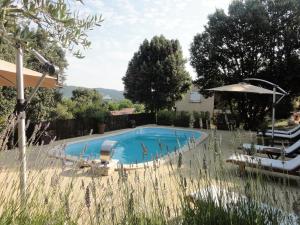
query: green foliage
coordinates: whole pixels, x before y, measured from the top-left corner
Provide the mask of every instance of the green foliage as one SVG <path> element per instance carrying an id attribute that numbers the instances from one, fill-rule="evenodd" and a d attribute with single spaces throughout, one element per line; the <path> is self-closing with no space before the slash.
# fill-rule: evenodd
<path id="1" fill-rule="evenodd" d="M 77 102 L 75 103 L 79 105 L 82 104 L 90 104 L 88 103 L 95 104 L 101 104 L 102 102 L 102 96 L 97 91 L 93 89 L 82 88 L 78 88 L 74 90 L 73 89 L 71 100 Z"/>
<path id="2" fill-rule="evenodd" d="M 82 119 L 90 117 L 89 112 L 93 111 L 94 109 L 99 107 L 102 103 L 102 97 L 99 93 L 94 90 L 82 88 L 78 88 L 78 89 L 73 90 L 71 99 L 74 103 L 74 108 L 72 109 L 74 117 Z"/>
<path id="3" fill-rule="evenodd" d="M 33 47 L 36 43 L 31 32 L 30 32 L 29 27 L 35 28 L 37 27 L 43 31 L 49 41 L 59 42 L 63 48 L 71 50 L 76 56 L 81 57 L 80 50 L 75 48 L 86 48 L 90 46 L 87 36 L 87 31 L 91 30 L 94 26 L 99 25 L 102 21 L 101 16 L 96 15 L 92 16 L 83 16 L 73 10 L 77 1 L 74 0 L 70 1 L 61 0 L 61 1 L 46 0 L 42 1 L 38 0 L 34 0 L 30 1 L 26 0 L 20 1 L 6 0 L 0 2 L 0 32 L 3 37 L 14 46 L 15 43 L 19 43 L 24 46 L 29 47 Z"/>
<path id="4" fill-rule="evenodd" d="M 135 108 L 135 112 L 137 113 L 141 113 L 145 112 L 145 108 L 144 104 L 134 104 L 133 107 Z"/>
<path id="5" fill-rule="evenodd" d="M 195 111 L 193 111 L 193 116 L 194 120 L 193 125 L 194 128 L 200 128 L 200 124 L 201 114 L 199 112 Z"/>
<path id="6" fill-rule="evenodd" d="M 75 118 L 81 119 L 90 118 L 94 119 L 96 122 L 101 123 L 105 122 L 105 120 L 107 116 L 107 107 L 102 101 L 102 96 L 95 90 L 93 89 L 80 88 L 76 89 L 72 92 L 72 96 L 70 100 L 73 103 L 69 105 L 71 107 L 70 111 L 71 111 Z"/>
<path id="7" fill-rule="evenodd" d="M 191 84 L 191 79 L 185 68 L 186 59 L 183 59 L 181 47 L 178 40 L 168 40 L 162 36 L 154 36 L 150 42 L 146 39 L 140 46 L 138 50 L 130 61 L 127 70 L 126 75 L 122 78 L 125 86 L 125 91 L 124 96 L 132 101 L 145 104 L 146 110 L 149 110 L 153 112 L 162 109 L 174 107 L 175 101 L 182 99 L 182 94 L 187 92 Z"/>
<path id="8" fill-rule="evenodd" d="M 55 112 L 57 106 L 57 102 L 61 100 L 61 95 L 54 89 L 50 89 L 40 88 L 32 100 L 28 107 L 26 111 L 27 115 L 27 119 L 33 122 L 39 122 L 53 119 L 56 113 Z M 32 39 L 32 43 L 31 44 L 34 48 L 38 49 L 41 54 L 51 61 L 60 68 L 60 72 L 62 76 L 68 64 L 66 60 L 64 51 L 55 43 L 48 40 L 44 32 L 40 29 L 34 31 L 30 31 Z M 16 103 L 16 92 L 15 88 L 9 87 L 2 87 L 0 93 L 0 101 L 1 105 L 0 110 L 2 116 L 6 117 L 10 115 L 13 111 Z M 8 61 L 15 64 L 15 49 L 4 41 L 2 37 L 0 37 L 0 49 L 1 59 Z M 24 54 L 24 66 L 37 71 L 41 71 L 41 66 L 37 59 L 30 54 Z M 25 88 L 25 96 L 29 96 L 33 88 Z"/>
<path id="9" fill-rule="evenodd" d="M 119 106 L 118 102 L 115 102 L 112 101 L 108 102 L 107 106 L 108 104 L 108 110 L 110 111 L 114 111 L 119 110 Z"/>
<path id="10" fill-rule="evenodd" d="M 173 125 L 175 117 L 175 113 L 176 112 L 172 111 L 162 110 L 164 111 L 159 111 L 157 114 L 157 124 L 160 125 Z"/>
<path id="11" fill-rule="evenodd" d="M 227 203 L 225 206 L 225 201 L 220 198 L 218 199 L 213 199 L 212 193 L 208 192 L 207 198 L 195 200 L 193 206 L 190 202 L 184 206 L 183 213 L 183 221 L 182 225 L 193 225 L 222 224 L 227 224 L 238 225 L 242 224 L 249 225 L 255 224 L 259 225 L 272 224 L 280 224 L 282 215 L 280 211 L 264 207 L 260 204 L 252 201 L 239 198 L 236 201 L 236 203 Z"/>
<path id="12" fill-rule="evenodd" d="M 100 106 L 96 107 L 93 106 L 88 108 L 87 109 L 85 113 L 85 117 L 93 119 L 96 123 L 105 123 L 106 120 L 108 115 L 107 111 L 105 111 L 103 107 Z"/>
<path id="13" fill-rule="evenodd" d="M 133 108 L 134 106 L 134 104 L 128 99 L 123 99 L 125 100 L 120 100 L 118 103 L 118 109 L 120 110 L 124 108 Z"/>
<path id="14" fill-rule="evenodd" d="M 44 210 L 34 211 L 33 213 L 29 213 L 26 211 L 20 213 L 16 213 L 15 210 L 11 209 L 4 211 L 0 217 L 0 224 L 4 224 L 25 225 L 37 225 L 50 224 L 63 225 L 65 224 L 76 225 L 77 223 L 73 221 L 64 213 L 64 209 L 62 207 L 61 209 L 57 209 L 54 211 L 48 211 Z"/>
<path id="15" fill-rule="evenodd" d="M 162 216 L 158 215 L 154 215 L 148 216 L 143 213 L 134 213 L 133 215 L 129 215 L 129 217 L 126 213 L 126 216 L 125 216 L 120 224 L 141 225 L 166 225 L 168 224 Z"/>
<path id="16" fill-rule="evenodd" d="M 72 112 L 75 106 L 75 104 L 72 100 L 65 98 L 60 102 L 58 103 L 55 112 L 55 118 L 60 119 L 66 120 L 75 118 L 74 117 L 73 112 Z"/>
<path id="17" fill-rule="evenodd" d="M 57 105 L 61 98 L 61 95 L 54 89 L 52 89 L 40 88 L 38 92 L 37 92 L 26 110 L 27 116 L 27 117 L 31 122 L 38 123 L 42 121 L 49 121 L 53 119 L 56 112 L 55 112 Z M 27 88 L 26 92 L 29 96 L 29 92 L 31 92 L 31 88 Z"/>
<path id="18" fill-rule="evenodd" d="M 185 111 L 179 111 L 181 112 L 177 112 L 174 119 L 174 126 L 183 127 L 188 127 L 190 126 L 190 122 L 191 116 L 189 112 Z"/>
<path id="19" fill-rule="evenodd" d="M 297 0 L 288 0 L 284 1 L 278 0 L 267 0 L 263 1 L 251 0 L 244 1 L 233 1 L 230 5 L 228 11 L 228 15 L 222 10 L 218 10 L 213 14 L 209 16 L 209 20 L 204 32 L 196 35 L 190 49 L 191 55 L 191 64 L 196 70 L 198 77 L 196 83 L 202 93 L 207 94 L 206 89 L 223 85 L 241 82 L 244 78 L 251 77 L 261 78 L 278 84 L 293 96 L 300 94 L 300 87 L 295 80 L 299 80 L 300 76 L 300 38 L 299 34 L 300 30 L 300 22 L 299 18 L 300 10 L 300 2 Z M 266 96 L 259 96 L 249 94 L 246 96 L 238 94 L 224 94 L 226 103 L 238 111 L 243 121 L 250 127 L 255 127 L 264 117 L 270 105 L 270 99 Z"/>
<path id="20" fill-rule="evenodd" d="M 107 106 L 109 111 L 113 111 L 120 110 L 126 108 L 135 108 L 135 112 L 137 113 L 141 113 L 144 112 L 145 108 L 143 104 L 133 104 L 131 100 L 127 99 L 125 99 L 117 102 L 111 101 L 107 103 Z"/>

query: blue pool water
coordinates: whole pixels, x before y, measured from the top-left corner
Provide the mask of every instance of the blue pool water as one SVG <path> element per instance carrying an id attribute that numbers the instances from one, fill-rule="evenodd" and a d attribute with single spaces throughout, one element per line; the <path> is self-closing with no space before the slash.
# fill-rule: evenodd
<path id="1" fill-rule="evenodd" d="M 95 159 L 99 158 L 101 146 L 104 140 L 113 140 L 118 142 L 113 149 L 113 154 L 112 158 L 117 160 L 121 163 L 125 164 L 140 163 L 150 161 L 175 151 L 187 144 L 188 139 L 191 138 L 199 139 L 201 135 L 200 131 L 183 130 L 172 128 L 139 128 L 119 134 L 95 139 L 82 141 L 68 144 L 65 150 L 65 155 L 80 156 L 87 159 Z M 147 150 L 145 154 L 142 145 L 146 146 Z"/>

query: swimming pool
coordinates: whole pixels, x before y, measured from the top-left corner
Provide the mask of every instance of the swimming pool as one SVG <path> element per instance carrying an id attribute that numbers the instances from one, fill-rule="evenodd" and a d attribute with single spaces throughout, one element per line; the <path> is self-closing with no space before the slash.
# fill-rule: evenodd
<path id="1" fill-rule="evenodd" d="M 107 140 L 117 141 L 117 143 L 113 149 L 113 153 L 112 158 L 119 161 L 120 163 L 125 164 L 144 163 L 164 156 L 168 154 L 182 149 L 188 145 L 190 140 L 199 141 L 202 135 L 201 131 L 171 128 L 151 128 L 136 128 L 132 130 L 112 135 L 108 135 L 103 137 L 70 143 L 65 147 L 65 154 L 71 156 L 80 156 L 86 159 L 99 159 L 101 146 L 104 141 Z"/>

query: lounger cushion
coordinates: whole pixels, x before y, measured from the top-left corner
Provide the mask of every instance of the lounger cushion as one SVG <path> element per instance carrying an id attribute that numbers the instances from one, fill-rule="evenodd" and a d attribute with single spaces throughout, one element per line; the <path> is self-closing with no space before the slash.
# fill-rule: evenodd
<path id="1" fill-rule="evenodd" d="M 275 169 L 285 170 L 290 171 L 295 170 L 300 167 L 300 155 L 299 155 L 295 158 L 291 159 L 287 161 L 278 160 L 260 157 L 251 156 L 247 155 L 240 154 L 238 155 L 233 155 L 229 157 L 227 161 L 229 162 L 240 163 L 244 163 L 253 165 L 258 166 L 260 165 L 264 167 L 269 167 L 270 169 L 274 168 Z"/>

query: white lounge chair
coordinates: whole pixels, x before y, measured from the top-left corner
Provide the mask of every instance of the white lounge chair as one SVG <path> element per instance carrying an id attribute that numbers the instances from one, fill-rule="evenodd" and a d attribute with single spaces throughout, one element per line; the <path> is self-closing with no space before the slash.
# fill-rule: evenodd
<path id="1" fill-rule="evenodd" d="M 300 176 L 300 155 L 294 158 L 287 161 L 284 161 L 276 159 L 272 159 L 260 157 L 245 155 L 241 154 L 237 155 L 236 154 L 231 156 L 225 161 L 235 164 L 239 165 L 241 170 L 244 170 L 246 166 L 249 167 L 261 169 L 269 171 L 295 175 Z"/>
<path id="2" fill-rule="evenodd" d="M 277 159 L 280 155 L 284 155 L 290 157 L 296 156 L 300 149 L 300 138 L 298 141 L 286 148 L 273 147 L 269 146 L 259 145 L 253 145 L 248 143 L 244 143 L 242 146 L 242 148 L 248 152 L 254 147 L 254 149 L 257 153 L 261 153 L 266 154 L 271 158 L 277 157 Z"/>
<path id="3" fill-rule="evenodd" d="M 295 139 L 300 136 L 300 129 L 297 129 L 297 130 L 291 133 L 275 133 L 274 131 L 274 137 L 277 138 L 288 139 L 290 140 Z M 267 132 L 263 134 L 266 136 L 272 137 L 272 132 Z M 262 135 L 262 133 L 259 134 Z"/>
<path id="4" fill-rule="evenodd" d="M 291 129 L 287 130 L 274 130 L 274 133 L 283 134 L 292 134 L 297 131 L 300 130 L 300 125 L 297 126 Z M 269 133 L 272 134 L 272 130 L 271 129 L 267 129 L 265 133 Z"/>

